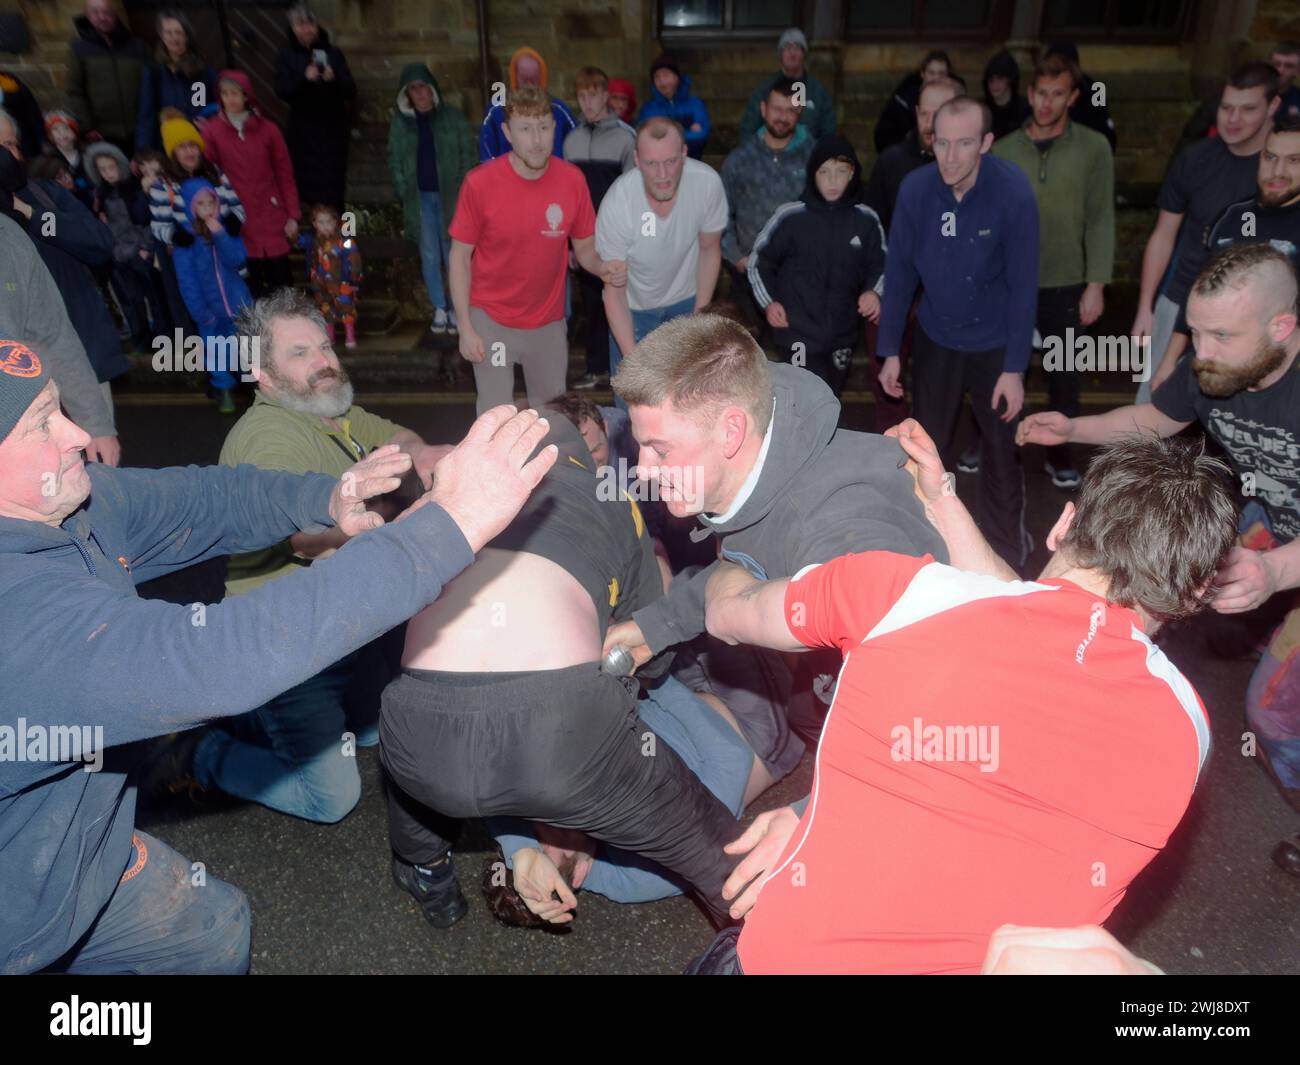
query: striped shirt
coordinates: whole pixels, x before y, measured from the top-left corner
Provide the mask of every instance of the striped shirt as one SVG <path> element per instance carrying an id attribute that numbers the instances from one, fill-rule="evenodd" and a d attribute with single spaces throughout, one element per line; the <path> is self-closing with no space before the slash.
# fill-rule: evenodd
<path id="1" fill-rule="evenodd" d="M 157 179 L 149 189 L 151 228 L 154 235 L 160 242 L 170 245 L 175 225 L 188 222 L 179 185 L 165 175 Z M 221 172 L 218 182 L 214 182 L 218 193 L 220 216 L 223 220 L 232 213 L 242 224 L 245 219 L 244 207 L 225 174 Z"/>

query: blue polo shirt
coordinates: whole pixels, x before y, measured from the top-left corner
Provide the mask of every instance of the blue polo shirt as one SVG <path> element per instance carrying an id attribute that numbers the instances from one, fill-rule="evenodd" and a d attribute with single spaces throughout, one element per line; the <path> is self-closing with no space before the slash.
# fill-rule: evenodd
<path id="1" fill-rule="evenodd" d="M 958 202 L 933 162 L 914 171 L 902 181 L 888 239 L 884 295 L 877 354 L 881 357 L 897 355 L 917 284 L 924 287 L 918 311 L 918 322 L 933 342 L 959 351 L 980 352 L 1005 347 L 1004 372 L 1023 372 L 1029 361 L 1037 307 L 1039 239 L 1038 210 L 1031 185 L 1020 168 L 990 154 L 984 154 L 974 186 Z"/>

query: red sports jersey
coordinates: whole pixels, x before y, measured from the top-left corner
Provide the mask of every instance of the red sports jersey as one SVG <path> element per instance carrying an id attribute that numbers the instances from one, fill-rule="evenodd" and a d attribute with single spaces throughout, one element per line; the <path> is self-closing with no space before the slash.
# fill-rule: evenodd
<path id="1" fill-rule="evenodd" d="M 516 174 L 507 155 L 473 168 L 463 181 L 449 233 L 453 239 L 474 246 L 470 302 L 499 324 L 514 329 L 533 329 L 563 319 L 569 240 L 594 236 L 595 215 L 585 178 L 576 166 L 552 157 L 543 176 L 531 181 Z"/>
<path id="2" fill-rule="evenodd" d="M 1002 924 L 1054 927 L 1102 922 L 1121 899 L 1130 881 L 1163 846 L 1184 813 L 1209 747 L 1209 721 L 1193 688 L 1143 632 L 1136 612 L 1107 603 L 1070 581 L 1010 582 L 963 572 L 930 560 L 874 551 L 841 557 L 795 576 L 784 601 L 790 631 L 807 646 L 837 646 L 846 654 L 818 750 L 812 800 L 747 920 L 737 946 L 745 973 L 977 973 L 991 933 Z"/>

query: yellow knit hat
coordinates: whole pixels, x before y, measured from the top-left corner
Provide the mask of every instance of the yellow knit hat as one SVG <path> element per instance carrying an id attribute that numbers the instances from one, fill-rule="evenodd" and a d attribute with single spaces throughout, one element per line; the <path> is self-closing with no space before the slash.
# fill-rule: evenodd
<path id="1" fill-rule="evenodd" d="M 193 142 L 198 144 L 201 151 L 204 147 L 204 141 L 195 125 L 184 117 L 178 115 L 163 120 L 160 127 L 164 150 L 168 157 L 174 157 L 174 149 L 182 143 Z"/>

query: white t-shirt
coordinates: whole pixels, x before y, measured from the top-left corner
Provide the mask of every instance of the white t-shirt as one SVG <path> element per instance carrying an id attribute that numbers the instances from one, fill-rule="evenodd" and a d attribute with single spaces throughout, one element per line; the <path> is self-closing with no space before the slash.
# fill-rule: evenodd
<path id="1" fill-rule="evenodd" d="M 638 169 L 629 170 L 614 182 L 601 203 L 596 222 L 596 250 L 602 259 L 624 260 L 628 263 L 627 297 L 631 310 L 649 310 L 669 306 L 695 295 L 700 235 L 722 232 L 728 223 L 728 208 L 723 184 L 717 172 L 698 160 L 686 158 L 674 208 L 666 219 L 655 214 L 646 195 L 643 176 Z"/>

